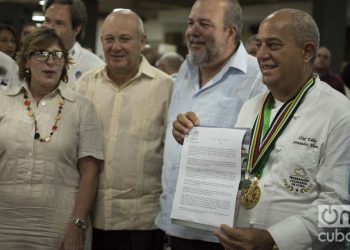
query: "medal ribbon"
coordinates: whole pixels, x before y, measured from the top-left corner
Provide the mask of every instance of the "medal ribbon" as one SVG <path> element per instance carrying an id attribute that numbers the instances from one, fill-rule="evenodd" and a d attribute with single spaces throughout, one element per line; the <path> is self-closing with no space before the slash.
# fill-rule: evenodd
<path id="1" fill-rule="evenodd" d="M 255 174 L 256 177 L 260 178 L 262 174 L 265 164 L 274 146 L 277 139 L 286 127 L 301 103 L 303 99 L 309 90 L 315 83 L 315 79 L 313 76 L 302 88 L 295 97 L 284 104 L 277 113 L 269 128 L 269 122 L 271 110 L 274 100 L 274 99 L 270 91 L 264 102 L 262 108 L 257 117 L 252 130 L 251 144 L 250 145 L 248 159 L 247 169 L 251 175 Z"/>

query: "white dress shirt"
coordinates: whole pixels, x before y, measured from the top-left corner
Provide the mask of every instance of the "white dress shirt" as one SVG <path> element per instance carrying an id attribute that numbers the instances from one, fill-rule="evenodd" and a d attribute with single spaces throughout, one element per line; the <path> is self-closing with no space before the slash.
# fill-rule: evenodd
<path id="1" fill-rule="evenodd" d="M 0 52 L 0 68 L 1 66 L 0 75 L 0 91 L 8 89 L 19 83 L 18 71 L 18 67 L 16 62 L 10 57 L 6 54 L 2 52 Z"/>
<path id="2" fill-rule="evenodd" d="M 74 46 L 72 48 L 69 52 L 69 55 L 72 60 L 72 64 L 69 65 L 68 72 L 68 86 L 72 87 L 82 74 L 90 70 L 101 66 L 105 64 L 105 62 L 96 55 L 93 53 L 82 47 L 81 46 L 78 42 L 75 42 Z"/>
<path id="3" fill-rule="evenodd" d="M 198 67 L 191 65 L 187 59 L 181 67 L 177 77 L 168 116 L 165 142 L 163 166 L 162 181 L 161 210 L 156 219 L 156 225 L 170 235 L 188 239 L 196 239 L 214 242 L 218 242 L 218 240 L 211 231 L 206 231 L 178 225 L 171 223 L 170 216 L 176 185 L 182 148 L 174 139 L 172 133 L 172 124 L 179 113 L 184 113 L 190 111 L 195 112 L 199 117 L 201 126 L 209 126 L 230 128 L 234 126 L 240 110 L 245 101 L 266 90 L 265 86 L 261 83 L 261 77 L 256 58 L 248 55 L 242 43 L 237 50 L 227 63 L 216 76 L 207 83 L 204 87 L 200 88 L 199 79 L 199 71 Z"/>

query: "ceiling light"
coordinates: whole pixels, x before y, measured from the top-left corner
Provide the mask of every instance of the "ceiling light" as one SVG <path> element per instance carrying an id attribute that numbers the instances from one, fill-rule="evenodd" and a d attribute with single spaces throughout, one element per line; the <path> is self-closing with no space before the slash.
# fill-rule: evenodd
<path id="1" fill-rule="evenodd" d="M 42 22 L 45 20 L 45 16 L 40 12 L 34 12 L 32 18 L 33 21 Z"/>

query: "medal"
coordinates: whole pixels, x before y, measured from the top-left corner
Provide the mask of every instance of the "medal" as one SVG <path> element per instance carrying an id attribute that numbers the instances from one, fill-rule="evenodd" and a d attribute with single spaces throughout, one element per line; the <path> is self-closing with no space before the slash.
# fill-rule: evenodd
<path id="1" fill-rule="evenodd" d="M 246 177 L 242 184 L 242 188 L 243 188 L 240 199 L 241 205 L 248 210 L 254 208 L 259 201 L 261 195 L 261 191 L 258 185 L 258 181 L 261 177 L 263 173 L 263 170 L 276 141 L 283 132 L 309 90 L 315 83 L 315 76 L 312 76 L 304 85 L 295 97 L 286 102 L 278 111 L 271 124 L 270 123 L 270 117 L 274 102 L 274 98 L 270 92 L 265 99 L 261 109 L 256 119 L 253 127 L 248 156 L 248 160 L 246 168 Z M 247 176 L 254 176 L 254 178 L 250 178 Z"/>
<path id="2" fill-rule="evenodd" d="M 255 207 L 259 200 L 261 195 L 261 193 L 260 189 L 258 185 L 258 180 L 256 177 L 251 181 L 247 181 L 250 182 L 250 183 L 248 187 L 243 187 L 242 194 L 240 199 L 241 203 L 242 206 L 247 209 L 251 209 Z"/>

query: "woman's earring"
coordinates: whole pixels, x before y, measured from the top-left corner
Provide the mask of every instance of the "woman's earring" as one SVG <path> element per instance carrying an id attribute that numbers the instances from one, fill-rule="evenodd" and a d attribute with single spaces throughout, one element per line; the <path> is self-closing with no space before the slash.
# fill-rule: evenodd
<path id="1" fill-rule="evenodd" d="M 30 74 L 30 70 L 28 69 L 26 69 L 25 72 L 25 74 L 29 75 Z"/>

